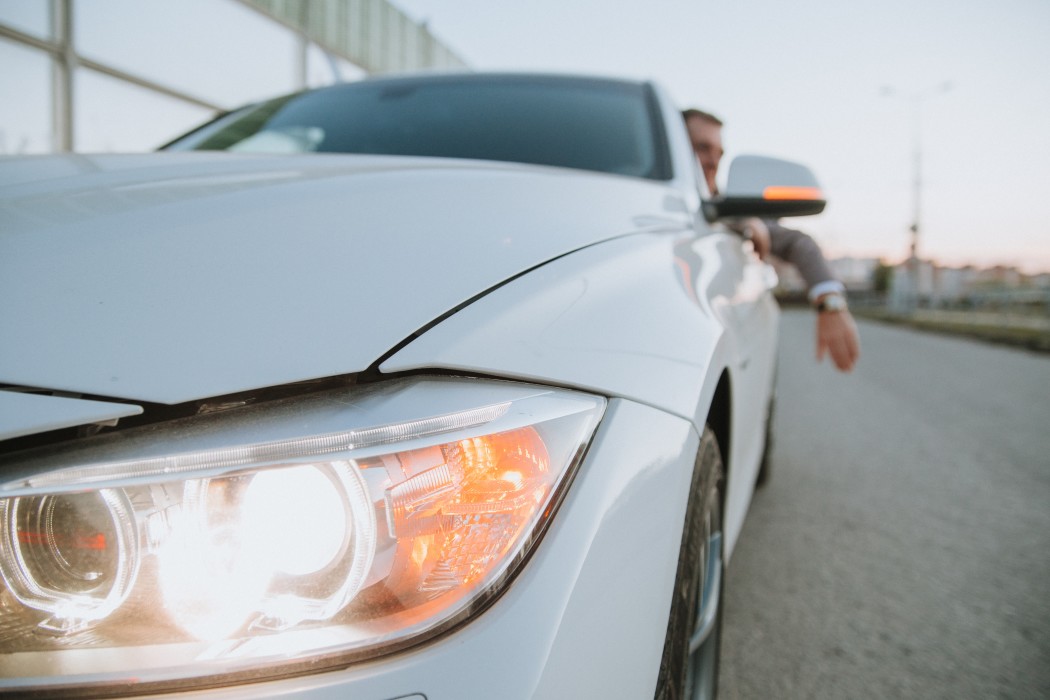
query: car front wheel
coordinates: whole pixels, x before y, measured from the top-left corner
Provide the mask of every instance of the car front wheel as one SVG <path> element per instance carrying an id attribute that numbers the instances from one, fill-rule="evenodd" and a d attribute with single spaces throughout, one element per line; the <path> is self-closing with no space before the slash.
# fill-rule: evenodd
<path id="1" fill-rule="evenodd" d="M 706 700 L 716 697 L 717 688 L 721 627 L 721 602 L 723 570 L 721 503 L 723 465 L 718 444 L 710 427 L 705 427 L 694 468 L 672 603 L 656 695 L 657 700 Z"/>

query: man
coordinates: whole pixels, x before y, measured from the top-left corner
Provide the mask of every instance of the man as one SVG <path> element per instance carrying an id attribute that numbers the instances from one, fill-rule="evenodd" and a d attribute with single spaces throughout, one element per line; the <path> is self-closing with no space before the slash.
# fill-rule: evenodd
<path id="1" fill-rule="evenodd" d="M 807 284 L 809 298 L 817 311 L 817 360 L 821 361 L 826 353 L 838 369 L 847 373 L 853 368 L 859 356 L 859 337 L 855 323 L 846 306 L 843 285 L 833 275 L 819 247 L 813 239 L 805 233 L 784 227 L 775 221 L 750 218 L 741 222 L 741 233 L 753 241 L 757 253 L 764 259 L 769 253 L 796 266 Z M 721 133 L 723 122 L 716 117 L 700 110 L 691 109 L 683 112 L 688 133 L 710 193 L 717 194 L 716 175 L 721 158 L 724 154 Z"/>

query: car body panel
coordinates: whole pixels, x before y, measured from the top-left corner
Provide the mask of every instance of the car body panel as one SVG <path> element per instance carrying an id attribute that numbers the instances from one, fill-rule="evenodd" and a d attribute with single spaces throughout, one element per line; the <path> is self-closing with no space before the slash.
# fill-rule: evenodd
<path id="1" fill-rule="evenodd" d="M 390 373 L 433 367 L 505 374 L 530 381 L 544 381 L 629 398 L 692 420 L 704 378 L 704 371 L 724 331 L 711 310 L 696 303 L 682 283 L 673 262 L 674 234 L 650 234 L 623 238 L 556 260 L 503 286 L 439 323 L 380 365 L 381 372 Z"/>
<path id="2" fill-rule="evenodd" d="M 507 585 L 458 626 L 406 648 L 350 663 L 343 650 L 321 661 L 309 652 L 267 666 L 245 659 L 246 676 L 206 677 L 222 664 L 144 680 L 185 689 L 147 697 L 378 699 L 651 697 L 656 689 L 697 451 L 706 423 L 717 424 L 725 462 L 724 530 L 727 558 L 737 541 L 755 484 L 774 372 L 778 310 L 770 292 L 776 277 L 739 235 L 703 220 L 701 199 L 707 194 L 677 109 L 664 92 L 652 85 L 673 174 L 663 181 L 534 165 L 419 157 L 322 154 L 271 156 L 204 152 L 0 159 L 0 326 L 0 386 L 39 393 L 57 409 L 47 420 L 0 417 L 21 433 L 83 423 L 87 429 L 37 436 L 40 460 L 23 459 L 34 474 L 52 467 L 49 458 L 81 463 L 109 444 L 161 458 L 198 439 L 180 420 L 217 431 L 209 439 L 256 445 L 302 431 L 275 414 L 284 403 L 317 400 L 306 380 L 333 380 L 351 407 L 366 393 L 432 397 L 412 407 L 441 413 L 443 382 L 469 386 L 470 404 L 496 399 L 482 377 L 584 391 L 609 399 L 606 411 L 574 477 L 547 528 Z M 236 660 L 245 646 L 234 635 L 211 646 L 210 661 Z M 139 692 L 134 667 L 124 674 L 97 673 L 90 680 L 121 685 L 120 692 Z M 85 441 L 96 425 L 140 411 L 143 430 L 124 431 L 130 420 Z M 18 692 L 40 681 L 15 668 L 0 686 Z M 107 400 L 61 405 L 51 393 Z M 375 421 L 396 423 L 399 417 L 361 408 Z M 100 650 L 128 666 L 119 643 Z"/>
<path id="3" fill-rule="evenodd" d="M 68 427 L 105 422 L 141 413 L 143 408 L 133 405 L 94 401 L 65 397 L 6 391 L 0 391 L 0 440 Z"/>
<path id="4" fill-rule="evenodd" d="M 278 158 L 190 153 L 92 157 L 102 170 L 75 178 L 41 176 L 85 167 L 83 156 L 41 158 L 21 185 L 2 171 L 18 169 L 21 159 L 0 166 L 0 177 L 10 183 L 0 194 L 0 214 L 6 221 L 0 240 L 0 318 L 9 341 L 0 345 L 0 383 L 162 403 L 176 403 L 298 381 L 363 371 L 402 340 L 459 305 L 526 270 L 586 245 L 687 217 L 684 203 L 663 185 L 629 178 L 533 166 L 430 159 L 340 156 Z M 35 291 L 40 279 L 56 280 L 45 296 Z M 538 203 L 521 207 L 523 196 Z"/>
<path id="5" fill-rule="evenodd" d="M 555 261 L 518 278 L 444 320 L 385 361 L 379 369 L 389 373 L 432 368 L 492 373 L 529 381 L 539 381 L 632 399 L 689 420 L 702 431 L 721 372 L 728 371 L 740 398 L 733 403 L 733 424 L 744 428 L 733 432 L 732 452 L 740 457 L 733 465 L 743 473 L 733 480 L 726 507 L 726 550 L 731 553 L 746 513 L 762 444 L 752 427 L 764 424 L 761 410 L 774 369 L 777 310 L 763 265 L 743 247 L 738 236 L 712 232 L 698 239 L 680 229 L 621 238 Z M 766 336 L 764 343 L 740 342 Z"/>

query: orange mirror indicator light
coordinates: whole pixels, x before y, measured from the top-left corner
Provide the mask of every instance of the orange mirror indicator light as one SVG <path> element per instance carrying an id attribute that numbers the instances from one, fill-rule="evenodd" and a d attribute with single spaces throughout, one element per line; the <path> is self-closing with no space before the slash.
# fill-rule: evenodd
<path id="1" fill-rule="evenodd" d="M 822 200 L 824 197 L 820 188 L 812 187 L 776 186 L 765 187 L 763 194 L 763 199 L 768 200 Z"/>

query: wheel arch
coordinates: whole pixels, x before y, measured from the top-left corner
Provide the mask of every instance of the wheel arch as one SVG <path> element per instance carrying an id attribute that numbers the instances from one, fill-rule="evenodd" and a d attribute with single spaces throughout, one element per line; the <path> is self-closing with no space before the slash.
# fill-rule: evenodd
<path id="1" fill-rule="evenodd" d="M 732 430 L 732 405 L 731 382 L 728 370 L 724 369 L 719 378 L 708 411 L 705 422 L 710 426 L 716 437 L 721 454 L 724 472 L 723 477 L 728 482 L 729 475 L 732 467 L 731 440 Z M 726 496 L 723 491 L 723 501 Z"/>

